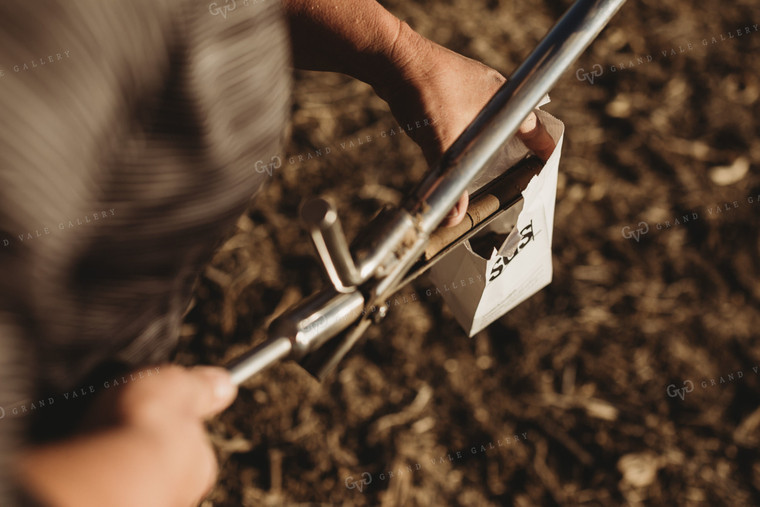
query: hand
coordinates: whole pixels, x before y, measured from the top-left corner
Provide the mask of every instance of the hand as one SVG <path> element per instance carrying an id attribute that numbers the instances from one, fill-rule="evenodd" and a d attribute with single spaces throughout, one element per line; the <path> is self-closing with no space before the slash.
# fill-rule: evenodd
<path id="1" fill-rule="evenodd" d="M 432 119 L 433 127 L 414 130 L 408 134 L 420 145 L 429 165 L 434 165 L 504 82 L 505 78 L 495 70 L 444 48 L 421 36 L 373 0 L 282 0 L 290 24 L 295 67 L 304 69 L 342 72 L 369 83 L 390 106 L 395 117 L 402 124 Z M 539 157 L 546 159 L 553 152 L 554 142 L 533 113 L 522 125 L 517 135 Z M 466 193 L 443 225 L 455 225 L 465 217 L 468 199 Z"/>
<path id="2" fill-rule="evenodd" d="M 449 50 L 417 34 L 403 22 L 390 56 L 399 72 L 379 76 L 373 85 L 378 93 L 389 105 L 394 115 L 401 125 L 425 119 L 432 120 L 431 127 L 406 131 L 421 148 L 428 163 L 432 168 L 507 79 L 501 74 L 485 65 Z M 546 161 L 554 150 L 555 143 L 535 114 L 531 114 L 520 127 L 516 135 L 536 155 Z M 442 225 L 451 226 L 458 224 L 465 216 L 469 199 L 465 193 Z"/>
<path id="3" fill-rule="evenodd" d="M 187 507 L 198 504 L 213 486 L 217 472 L 216 460 L 205 431 L 204 420 L 220 412 L 234 400 L 237 390 L 225 369 L 210 367 L 185 368 L 165 365 L 160 367 L 158 374 L 130 382 L 122 387 L 117 387 L 96 401 L 98 431 L 63 442 L 33 449 L 22 457 L 18 473 L 27 489 L 52 505 L 84 507 L 95 506 L 125 506 Z"/>

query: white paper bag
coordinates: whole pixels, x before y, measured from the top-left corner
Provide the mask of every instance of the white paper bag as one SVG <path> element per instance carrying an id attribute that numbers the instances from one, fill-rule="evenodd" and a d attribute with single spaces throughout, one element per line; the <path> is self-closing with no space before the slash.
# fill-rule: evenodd
<path id="1" fill-rule="evenodd" d="M 468 241 L 453 250 L 431 268 L 430 278 L 454 314 L 457 320 L 470 337 L 549 284 L 552 278 L 551 248 L 558 169 L 564 134 L 564 124 L 544 111 L 536 110 L 537 116 L 557 145 L 541 172 L 531 180 L 524 192 L 522 206 L 517 206 L 489 225 L 485 230 L 503 234 L 510 233 L 502 243 L 493 245 L 491 258 L 486 259 L 474 252 Z M 516 137 L 505 146 L 493 165 L 468 189 L 471 193 L 493 179 L 528 155 L 528 150 Z"/>

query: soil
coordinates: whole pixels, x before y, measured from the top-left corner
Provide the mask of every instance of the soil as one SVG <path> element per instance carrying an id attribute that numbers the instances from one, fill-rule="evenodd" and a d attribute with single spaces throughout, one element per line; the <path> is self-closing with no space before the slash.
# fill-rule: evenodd
<path id="1" fill-rule="evenodd" d="M 426 296 L 430 282 L 424 279 L 405 291 L 409 302 L 392 307 L 386 319 L 370 330 L 332 376 L 320 384 L 295 363 L 283 363 L 245 383 L 235 404 L 209 426 L 221 460 L 219 482 L 203 506 L 316 505 L 444 506 L 537 505 L 760 505 L 760 343 L 760 241 L 757 234 L 760 215 L 760 71 L 760 7 L 756 0 L 738 0 L 732 3 L 640 0 L 628 3 L 594 44 L 557 84 L 547 109 L 567 125 L 556 207 L 552 284 L 469 340 L 439 296 Z M 201 277 L 176 359 L 183 364 L 220 364 L 263 340 L 270 317 L 326 284 L 307 234 L 297 220 L 299 204 L 314 194 L 336 199 L 348 236 L 352 238 L 385 202 L 397 203 L 427 169 L 420 151 L 398 128 L 386 106 L 368 86 L 339 74 L 296 73 L 291 138 L 270 181 Z M 431 39 L 508 74 L 519 64 L 567 7 L 568 1 L 487 0 L 389 1 L 383 4 Z"/>

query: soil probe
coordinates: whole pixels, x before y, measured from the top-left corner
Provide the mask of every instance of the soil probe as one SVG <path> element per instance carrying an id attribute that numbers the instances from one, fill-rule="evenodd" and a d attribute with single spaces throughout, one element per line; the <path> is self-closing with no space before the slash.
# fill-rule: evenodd
<path id="1" fill-rule="evenodd" d="M 435 231 L 466 189 L 493 160 L 502 147 L 513 137 L 522 122 L 621 8 L 626 0 L 577 0 L 494 96 L 435 166 L 398 207 L 384 209 L 365 229 L 365 233 L 355 239 L 350 248 L 333 205 L 324 199 L 311 200 L 302 207 L 302 216 L 332 285 L 294 305 L 270 324 L 266 341 L 245 353 L 227 366 L 237 385 L 281 359 L 294 359 L 319 379 L 331 372 L 373 321 L 377 321 L 388 312 L 383 303 L 413 278 L 419 275 L 449 250 L 467 239 L 480 226 L 474 226 L 448 243 L 450 238 L 442 239 Z M 491 204 L 479 201 L 472 215 L 489 213 L 494 207 L 494 199 L 487 199 Z M 523 172 L 511 169 L 504 177 L 510 180 Z M 499 206 L 491 218 L 506 211 Z M 503 185 L 520 188 L 513 180 Z"/>

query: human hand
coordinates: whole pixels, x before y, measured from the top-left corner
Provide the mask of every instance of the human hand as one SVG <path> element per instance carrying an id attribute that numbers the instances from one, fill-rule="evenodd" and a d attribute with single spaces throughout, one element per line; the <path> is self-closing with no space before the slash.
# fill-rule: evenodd
<path id="1" fill-rule="evenodd" d="M 85 507 L 92 506 L 128 506 L 185 507 L 198 504 L 214 485 L 218 465 L 204 427 L 204 420 L 220 412 L 234 400 L 237 390 L 225 369 L 210 367 L 184 368 L 165 364 L 159 368 L 159 373 L 114 389 L 96 401 L 94 411 L 97 415 L 91 422 L 97 431 L 62 442 L 31 449 L 22 458 L 18 473 L 27 489 L 52 505 Z"/>
<path id="2" fill-rule="evenodd" d="M 379 75 L 372 85 L 376 91 L 389 105 L 392 112 L 400 124 L 414 123 L 424 119 L 431 119 L 431 127 L 407 130 L 408 135 L 420 146 L 427 161 L 432 168 L 507 79 L 500 73 L 481 63 L 465 57 L 436 44 L 413 31 L 406 23 L 402 23 L 400 31 L 390 55 L 398 72 Z M 516 136 L 540 158 L 546 161 L 554 150 L 555 143 L 535 114 L 531 113 L 521 125 Z M 467 212 L 468 198 L 466 192 L 441 226 L 452 226 L 461 222 Z"/>
<path id="3" fill-rule="evenodd" d="M 432 121 L 431 128 L 419 128 L 406 132 L 421 148 L 429 165 L 433 166 L 475 117 L 506 80 L 500 73 L 482 64 L 451 51 L 419 35 L 374 0 L 282 0 L 290 24 L 295 64 L 297 68 L 343 72 L 370 84 L 387 103 L 401 125 Z M 520 127 L 517 136 L 538 156 L 546 160 L 554 149 L 554 142 L 532 113 Z M 468 200 L 466 193 L 442 225 L 457 225 L 465 216 Z"/>

